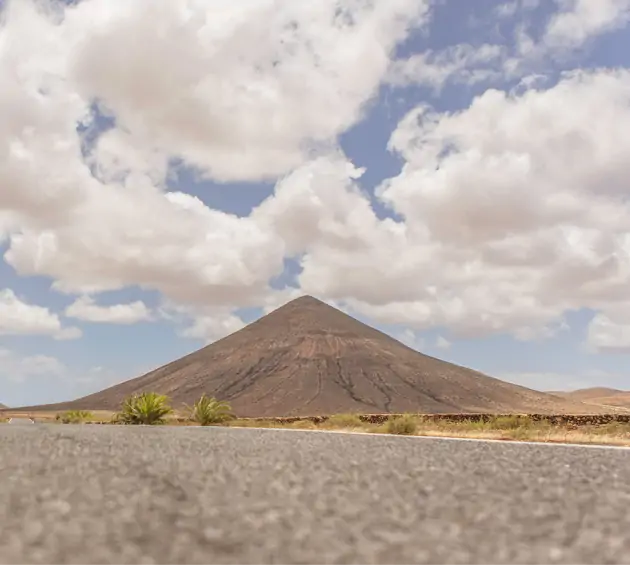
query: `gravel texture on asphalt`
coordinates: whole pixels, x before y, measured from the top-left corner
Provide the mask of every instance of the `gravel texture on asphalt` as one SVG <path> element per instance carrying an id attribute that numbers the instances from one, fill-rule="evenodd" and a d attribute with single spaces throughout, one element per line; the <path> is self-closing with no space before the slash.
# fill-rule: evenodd
<path id="1" fill-rule="evenodd" d="M 0 563 L 630 563 L 630 450 L 328 433 L 255 429 L 42 425 L 25 426 L 0 425 Z"/>

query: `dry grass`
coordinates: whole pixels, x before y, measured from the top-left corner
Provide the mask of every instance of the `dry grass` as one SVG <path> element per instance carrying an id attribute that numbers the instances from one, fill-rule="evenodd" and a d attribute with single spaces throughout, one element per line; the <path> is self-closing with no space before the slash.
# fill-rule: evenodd
<path id="1" fill-rule="evenodd" d="M 630 423 L 614 422 L 597 425 L 558 425 L 521 415 L 492 417 L 485 421 L 464 420 L 458 421 L 443 420 L 409 414 L 395 417 L 381 424 L 372 424 L 365 422 L 356 414 L 337 414 L 317 423 L 307 419 L 300 419 L 290 423 L 281 422 L 275 419 L 236 419 L 219 425 L 234 427 L 275 428 L 365 433 L 379 433 L 443 437 L 455 437 L 477 439 L 508 440 L 630 446 Z M 38 422 L 55 423 L 58 412 L 37 412 L 33 413 L 6 411 L 0 414 L 0 423 L 11 417 L 34 417 Z M 198 425 L 182 413 L 175 413 L 165 419 L 167 425 L 187 426 Z M 86 422 L 97 423 L 110 423 L 114 414 L 108 411 L 94 411 Z"/>
<path id="2" fill-rule="evenodd" d="M 366 433 L 379 433 L 444 437 L 458 437 L 463 438 L 585 444 L 620 445 L 630 445 L 630 424 L 615 422 L 607 424 L 577 427 L 564 425 L 553 425 L 544 421 L 536 421 L 526 416 L 502 416 L 491 418 L 487 422 L 467 420 L 456 422 L 443 420 L 433 421 L 421 416 L 407 415 L 396 417 L 380 425 L 363 422 L 355 415 L 337 415 L 320 424 L 316 424 L 308 420 L 302 420 L 288 424 L 284 424 L 274 420 L 239 419 L 229 422 L 229 426 L 244 427 L 326 430 Z"/>
<path id="3" fill-rule="evenodd" d="M 338 414 L 329 417 L 326 421 L 319 425 L 320 427 L 334 429 L 344 428 L 345 429 L 350 429 L 363 428 L 365 424 L 361 420 L 358 414 Z"/>
<path id="4" fill-rule="evenodd" d="M 62 417 L 67 411 L 44 411 L 30 412 L 6 410 L 0 416 L 0 418 L 4 418 L 7 422 L 9 418 L 30 418 L 34 419 L 38 422 L 47 423 L 63 423 L 57 417 Z M 100 411 L 96 410 L 84 414 L 83 422 L 90 423 L 110 423 L 114 413 L 110 411 Z"/>
<path id="5" fill-rule="evenodd" d="M 384 425 L 384 429 L 386 433 L 398 435 L 416 435 L 418 430 L 419 418 L 409 415 L 402 415 L 389 419 Z"/>

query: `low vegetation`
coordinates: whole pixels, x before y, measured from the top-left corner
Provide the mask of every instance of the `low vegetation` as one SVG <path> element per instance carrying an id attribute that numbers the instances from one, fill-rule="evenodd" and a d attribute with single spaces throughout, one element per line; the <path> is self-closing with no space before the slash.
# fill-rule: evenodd
<path id="1" fill-rule="evenodd" d="M 83 422 L 155 425 L 167 423 L 183 425 L 195 424 L 204 426 L 219 425 L 242 427 L 283 428 L 309 430 L 326 430 L 362 433 L 384 433 L 388 434 L 454 437 L 486 439 L 630 445 L 630 422 L 614 420 L 607 422 L 597 417 L 587 421 L 582 417 L 552 417 L 553 423 L 543 417 L 520 415 L 477 416 L 465 417 L 458 415 L 433 416 L 408 414 L 402 415 L 376 415 L 340 414 L 327 417 L 297 418 L 239 419 L 233 413 L 229 403 L 204 395 L 188 409 L 186 415 L 177 415 L 171 406 L 167 396 L 151 392 L 127 397 L 120 410 L 110 421 L 110 414 L 100 413 L 96 416 L 86 411 L 71 411 L 60 413 L 37 414 L 40 421 L 53 420 L 64 423 L 79 423 Z M 2 417 L 7 418 L 11 414 L 5 413 Z"/>
<path id="2" fill-rule="evenodd" d="M 567 424 L 552 424 L 523 415 L 493 416 L 483 420 L 470 419 L 452 420 L 408 414 L 394 416 L 379 424 L 369 423 L 357 415 L 336 415 L 319 422 L 306 418 L 286 423 L 280 419 L 239 419 L 229 422 L 229 426 L 248 427 L 323 430 L 334 430 L 361 433 L 384 433 L 388 434 L 506 440 L 549 442 L 564 442 L 589 444 L 630 445 L 630 423 L 612 422 L 607 424 L 578 426 Z"/>
<path id="3" fill-rule="evenodd" d="M 204 426 L 222 423 L 226 422 L 234 418 L 230 404 L 224 401 L 220 401 L 213 397 L 209 397 L 204 394 L 192 407 L 189 407 L 190 416 L 190 420 Z"/>
<path id="4" fill-rule="evenodd" d="M 186 417 L 179 416 L 171 406 L 168 396 L 150 392 L 129 396 L 123 403 L 120 411 L 113 416 L 110 422 L 115 424 L 144 425 L 158 425 L 167 423 L 185 425 L 190 422 L 205 426 L 228 423 L 235 418 L 229 403 L 204 394 L 191 406 L 186 406 Z"/>
<path id="5" fill-rule="evenodd" d="M 411 415 L 402 415 L 389 419 L 385 425 L 385 429 L 386 433 L 401 435 L 412 435 L 416 434 L 418 427 L 418 418 Z"/>
<path id="6" fill-rule="evenodd" d="M 90 411 L 76 410 L 71 410 L 56 415 L 55 420 L 64 424 L 77 424 L 86 422 L 93 419 L 93 415 Z"/>
<path id="7" fill-rule="evenodd" d="M 364 427 L 364 423 L 357 414 L 339 414 L 330 416 L 323 424 L 324 427 L 331 428 L 360 428 Z"/>
<path id="8" fill-rule="evenodd" d="M 138 425 L 156 425 L 165 423 L 165 418 L 173 413 L 167 396 L 151 392 L 148 392 L 131 396 L 124 401 L 120 412 L 114 416 L 113 421 L 115 423 Z"/>

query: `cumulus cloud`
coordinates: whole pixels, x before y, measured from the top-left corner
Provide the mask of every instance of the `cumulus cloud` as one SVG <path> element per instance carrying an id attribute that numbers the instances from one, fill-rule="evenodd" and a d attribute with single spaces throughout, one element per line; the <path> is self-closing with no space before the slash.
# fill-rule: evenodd
<path id="1" fill-rule="evenodd" d="M 390 148 L 406 160 L 401 174 L 382 183 L 377 194 L 402 220 L 379 221 L 358 190 L 352 188 L 354 181 L 341 166 L 337 167 L 336 203 L 360 217 L 364 230 L 351 230 L 352 221 L 345 222 L 344 246 L 331 239 L 332 229 L 327 228 L 327 237 L 314 237 L 302 261 L 301 286 L 347 302 L 356 310 L 385 323 L 406 323 L 417 328 L 445 326 L 464 336 L 506 331 L 523 339 L 552 335 L 566 327 L 562 316 L 567 310 L 585 307 L 596 309 L 626 301 L 625 282 L 630 274 L 630 251 L 627 230 L 630 220 L 630 210 L 623 196 L 628 189 L 630 146 L 625 140 L 630 123 L 630 72 L 606 71 L 569 73 L 553 88 L 511 95 L 495 90 L 487 91 L 462 112 L 438 114 L 423 105 L 408 114 L 391 137 Z M 313 215 L 313 198 L 311 208 L 293 211 Z M 292 215 L 292 220 L 297 226 L 300 216 Z M 299 183 L 304 191 L 309 183 Z"/>
<path id="2" fill-rule="evenodd" d="M 65 313 L 66 317 L 74 318 L 85 321 L 100 323 L 125 324 L 133 324 L 142 321 L 148 321 L 152 319 L 151 312 L 149 308 L 141 301 L 136 301 L 124 304 L 118 304 L 107 306 L 101 306 L 96 304 L 93 299 L 87 296 L 82 296 L 65 309 Z"/>
<path id="3" fill-rule="evenodd" d="M 286 241 L 252 221 L 208 208 L 199 198 L 165 190 L 168 163 L 175 158 L 196 167 L 200 174 L 221 180 L 257 180 L 284 174 L 336 142 L 337 136 L 360 119 L 365 105 L 375 95 L 396 44 L 426 19 L 427 3 L 410 0 L 376 3 L 328 0 L 309 4 L 286 1 L 165 3 L 89 0 L 50 12 L 31 0 L 9 1 L 2 29 L 0 79 L 6 86 L 0 95 L 3 118 L 0 122 L 1 227 L 10 245 L 4 259 L 22 275 L 46 275 L 55 279 L 54 288 L 63 292 L 92 293 L 134 285 L 159 290 L 171 299 L 186 302 L 243 305 L 260 303 L 268 293 L 268 280 L 282 271 Z M 95 108 L 112 119 L 115 127 L 93 141 L 77 133 L 77 126 L 92 133 L 99 118 Z"/>
<path id="4" fill-rule="evenodd" d="M 366 101 L 373 95 L 388 64 L 391 49 L 406 34 L 409 24 L 420 22 L 426 12 L 426 2 L 395 0 L 387 3 L 322 1 L 314 3 L 262 0 L 233 3 L 229 1 L 168 3 L 92 0 L 66 12 L 66 27 L 81 37 L 79 55 L 71 71 L 80 92 L 87 99 L 95 99 L 116 116 L 117 127 L 131 134 L 137 144 L 161 150 L 165 155 L 180 157 L 217 179 L 274 177 L 305 160 L 310 145 L 329 142 L 357 120 Z"/>
<path id="5" fill-rule="evenodd" d="M 428 18 L 427 3 L 410 0 L 378 2 L 324 0 L 313 3 L 267 0 L 163 3 L 89 0 L 47 13 L 31 0 L 13 0 L 5 10 L 0 41 L 0 153 L 0 238 L 9 246 L 4 258 L 22 275 L 51 276 L 54 290 L 87 295 L 132 285 L 157 290 L 180 309 L 172 319 L 185 321 L 184 335 L 212 341 L 241 326 L 235 307 L 256 305 L 267 309 L 301 292 L 321 296 L 383 323 L 407 324 L 412 337 L 429 326 L 448 328 L 451 335 L 477 336 L 505 331 L 523 339 L 553 335 L 565 328 L 564 312 L 587 307 L 621 328 L 628 320 L 609 316 L 625 299 L 630 268 L 629 209 L 626 199 L 630 174 L 630 72 L 621 69 L 566 73 L 555 86 L 527 79 L 512 93 L 489 89 L 459 113 L 439 113 L 423 103 L 404 117 L 391 136 L 389 148 L 403 163 L 402 172 L 381 184 L 375 197 L 393 213 L 388 219 L 376 213 L 373 198 L 360 187 L 364 170 L 352 164 L 338 148 L 338 136 L 360 120 L 385 77 L 401 84 L 416 80 L 439 87 L 452 77 L 466 81 L 484 78 L 474 70 L 511 68 L 517 78 L 521 61 L 534 61 L 578 46 L 623 21 L 626 2 L 601 1 L 600 8 L 589 8 L 585 2 L 560 2 L 561 11 L 550 21 L 538 45 L 524 33 L 513 53 L 488 43 L 482 49 L 461 45 L 391 64 L 395 47 Z M 199 197 L 167 188 L 173 159 L 191 166 L 202 176 L 220 180 L 277 179 L 274 194 L 245 218 L 210 209 Z M 146 319 L 142 303 L 104 308 L 84 297 L 69 308 L 68 316 L 102 321 Z M 287 257 L 300 262 L 299 289 L 274 290 L 270 281 L 282 273 Z M 42 308 L 40 325 L 50 335 L 63 336 L 59 318 Z M 113 126 L 101 135 L 94 135 L 105 116 Z M 595 336 L 603 318 L 591 324 Z"/>
<path id="6" fill-rule="evenodd" d="M 47 335 L 59 340 L 75 339 L 82 336 L 80 329 L 73 327 L 64 327 L 58 316 L 45 307 L 30 304 L 22 300 L 10 289 L 1 289 L 0 294 L 0 335 Z"/>

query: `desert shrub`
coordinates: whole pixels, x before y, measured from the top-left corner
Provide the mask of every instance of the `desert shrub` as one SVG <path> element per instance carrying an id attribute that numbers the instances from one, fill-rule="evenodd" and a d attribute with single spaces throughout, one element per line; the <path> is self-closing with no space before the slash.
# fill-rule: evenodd
<path id="1" fill-rule="evenodd" d="M 127 398 L 123 403 L 120 411 L 114 418 L 114 422 L 123 424 L 148 425 L 164 424 L 164 418 L 173 412 L 169 404 L 168 397 L 152 392 L 147 392 L 137 395 L 133 395 Z"/>
<path id="2" fill-rule="evenodd" d="M 189 407 L 190 415 L 190 419 L 204 426 L 221 423 L 234 419 L 230 404 L 224 401 L 220 401 L 213 397 L 209 397 L 204 394 L 192 407 Z"/>
<path id="3" fill-rule="evenodd" d="M 403 415 L 394 417 L 388 420 L 385 426 L 385 430 L 387 433 L 401 435 L 412 435 L 416 433 L 418 426 L 417 419 L 410 415 Z"/>
<path id="4" fill-rule="evenodd" d="M 59 413 L 55 416 L 55 420 L 64 424 L 75 424 L 82 423 L 88 420 L 92 419 L 93 415 L 91 412 L 82 410 L 72 410 L 61 413 Z"/>
<path id="5" fill-rule="evenodd" d="M 440 430 L 450 431 L 449 430 L 457 431 L 478 432 L 487 430 L 489 428 L 489 424 L 481 419 L 477 420 L 471 419 L 466 419 L 455 421 L 443 420 L 437 420 L 431 423 L 431 427 L 435 427 Z"/>
<path id="6" fill-rule="evenodd" d="M 354 414 L 337 414 L 329 417 L 324 423 L 326 427 L 341 428 L 354 428 L 363 426 L 364 424 L 358 415 Z"/>

